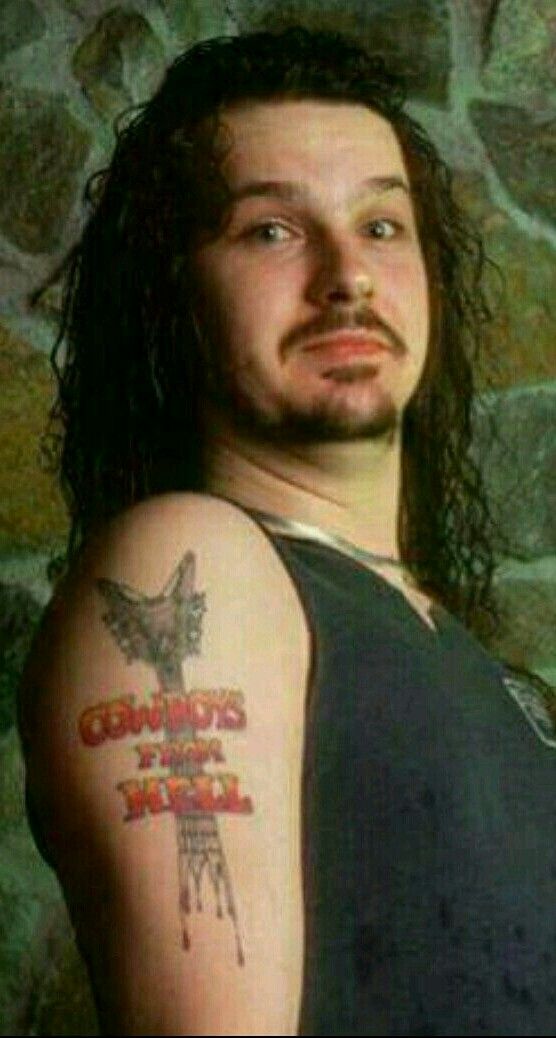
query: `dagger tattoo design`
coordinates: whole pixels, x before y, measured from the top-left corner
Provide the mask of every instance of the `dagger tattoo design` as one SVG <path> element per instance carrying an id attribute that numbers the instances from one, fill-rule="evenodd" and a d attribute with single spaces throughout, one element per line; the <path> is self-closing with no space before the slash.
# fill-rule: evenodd
<path id="1" fill-rule="evenodd" d="M 162 696 L 187 694 L 181 666 L 187 657 L 200 654 L 203 616 L 206 611 L 205 593 L 195 589 L 195 555 L 188 551 L 159 594 L 149 597 L 124 584 L 105 579 L 98 580 L 98 587 L 107 605 L 103 619 L 128 662 L 142 661 L 155 670 Z M 206 881 L 212 885 L 218 918 L 224 915 L 223 904 L 233 926 L 238 964 L 244 965 L 244 957 L 230 875 L 215 815 L 204 811 L 176 814 L 182 943 L 185 950 L 190 948 L 188 920 L 193 904 L 200 913 L 203 909 L 203 888 Z M 195 760 L 184 759 L 171 764 L 171 775 L 190 777 L 203 773 L 203 765 Z M 183 727 L 182 736 L 184 740 L 195 740 L 195 728 Z M 166 736 L 173 734 L 166 729 Z"/>

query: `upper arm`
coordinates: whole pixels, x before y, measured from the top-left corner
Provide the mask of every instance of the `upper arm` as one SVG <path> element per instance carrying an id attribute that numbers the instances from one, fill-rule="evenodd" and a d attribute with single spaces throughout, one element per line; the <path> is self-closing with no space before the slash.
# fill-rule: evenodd
<path id="1" fill-rule="evenodd" d="M 308 634 L 296 592 L 266 537 L 243 513 L 224 502 L 192 495 L 175 496 L 142 505 L 119 520 L 84 560 L 51 610 L 28 667 L 23 712 L 31 796 L 46 824 L 48 841 L 90 969 L 106 1027 L 114 1034 L 295 1034 L 300 991 L 303 937 L 301 877 L 300 800 L 305 685 L 308 665 Z"/>

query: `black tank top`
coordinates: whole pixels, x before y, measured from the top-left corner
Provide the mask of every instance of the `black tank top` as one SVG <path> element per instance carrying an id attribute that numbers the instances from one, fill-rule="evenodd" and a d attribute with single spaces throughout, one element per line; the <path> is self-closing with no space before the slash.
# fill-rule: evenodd
<path id="1" fill-rule="evenodd" d="M 504 684 L 504 671 L 457 620 L 438 607 L 434 613 L 436 632 L 429 628 L 397 589 L 363 565 L 326 545 L 268 533 L 295 583 L 306 612 L 313 638 L 313 670 L 308 702 L 304 789 L 304 874 L 306 922 L 306 961 L 300 1034 L 313 1036 L 468 1035 L 554 1035 L 556 1031 L 556 813 L 554 799 L 555 749 L 539 736 L 551 724 L 539 703 L 529 719 Z"/>

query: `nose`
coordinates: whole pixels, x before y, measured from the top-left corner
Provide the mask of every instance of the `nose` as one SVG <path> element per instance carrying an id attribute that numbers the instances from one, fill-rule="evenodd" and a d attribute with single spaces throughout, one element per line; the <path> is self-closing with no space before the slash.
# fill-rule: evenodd
<path id="1" fill-rule="evenodd" d="M 311 301 L 320 305 L 340 305 L 357 304 L 374 295 L 374 281 L 368 252 L 361 241 L 354 241 L 351 236 L 336 234 L 321 239 L 316 248 L 315 262 L 310 281 L 308 292 Z"/>

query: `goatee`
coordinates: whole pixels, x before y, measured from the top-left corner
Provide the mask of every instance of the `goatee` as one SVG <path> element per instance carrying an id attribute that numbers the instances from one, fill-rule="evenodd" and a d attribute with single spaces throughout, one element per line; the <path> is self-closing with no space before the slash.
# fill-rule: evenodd
<path id="1" fill-rule="evenodd" d="M 369 439 L 393 441 L 399 422 L 399 415 L 392 401 L 385 396 L 367 416 L 349 410 L 342 401 L 324 400 L 317 401 L 305 410 L 284 398 L 275 413 L 268 413 L 256 405 L 240 386 L 220 377 L 217 392 L 213 383 L 208 395 L 211 401 L 224 411 L 232 425 L 251 438 L 262 440 L 276 445 L 313 444 L 355 441 Z M 335 381 L 347 383 L 369 377 L 368 366 L 366 372 L 347 366 L 336 370 L 329 377 Z"/>

